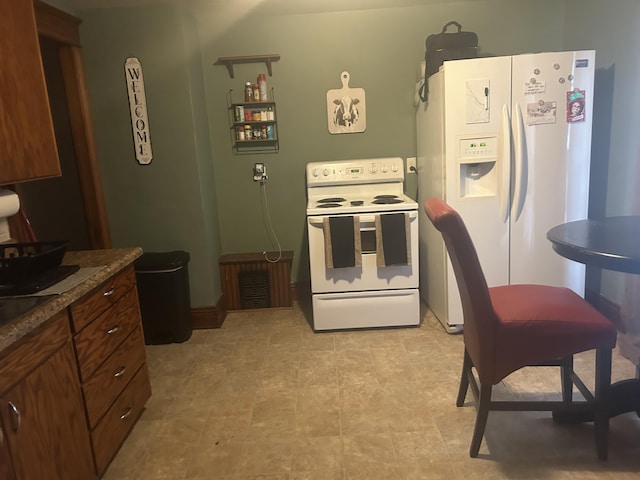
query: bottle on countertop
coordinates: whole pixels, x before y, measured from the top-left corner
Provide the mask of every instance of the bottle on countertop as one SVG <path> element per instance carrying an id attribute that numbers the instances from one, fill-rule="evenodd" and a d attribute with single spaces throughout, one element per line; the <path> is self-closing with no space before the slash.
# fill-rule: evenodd
<path id="1" fill-rule="evenodd" d="M 245 84 L 245 92 L 244 97 L 245 102 L 249 102 L 253 101 L 253 92 L 251 83 L 247 81 Z"/>

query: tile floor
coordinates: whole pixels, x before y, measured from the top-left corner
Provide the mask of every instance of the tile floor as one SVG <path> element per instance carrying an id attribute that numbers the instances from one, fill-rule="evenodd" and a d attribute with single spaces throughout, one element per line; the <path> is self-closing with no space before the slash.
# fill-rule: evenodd
<path id="1" fill-rule="evenodd" d="M 633 412 L 611 419 L 609 461 L 601 462 L 596 459 L 592 425 L 564 426 L 554 424 L 547 412 L 497 412 L 490 415 L 479 458 L 469 459 L 468 450 L 475 414 L 472 404 L 457 409 L 455 402 L 462 356 L 462 336 L 447 334 L 430 313 L 425 309 L 421 327 L 313 334 L 308 322 L 308 310 L 297 304 L 294 308 L 229 313 L 221 329 L 194 331 L 192 338 L 183 344 L 147 346 L 153 394 L 144 412 L 105 475 L 104 480 L 273 480 L 564 479 L 640 479 L 640 420 Z M 524 395 L 525 390 L 557 399 L 558 369 L 541 368 L 518 371 L 495 390 L 501 395 Z M 615 353 L 613 380 L 634 376 L 634 365 Z M 578 371 L 592 373 L 592 355 L 582 354 L 575 360 Z"/>

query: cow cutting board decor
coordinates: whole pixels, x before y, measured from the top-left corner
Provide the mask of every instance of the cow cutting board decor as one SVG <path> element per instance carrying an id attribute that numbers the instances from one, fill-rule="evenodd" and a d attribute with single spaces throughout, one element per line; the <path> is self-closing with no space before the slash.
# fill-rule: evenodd
<path id="1" fill-rule="evenodd" d="M 331 89 L 327 91 L 327 107 L 328 129 L 331 134 L 358 133 L 366 131 L 366 111 L 365 92 L 363 88 L 350 88 L 349 85 L 350 76 L 349 72 L 345 71 L 340 74 L 342 84 L 342 88 L 338 89 Z"/>

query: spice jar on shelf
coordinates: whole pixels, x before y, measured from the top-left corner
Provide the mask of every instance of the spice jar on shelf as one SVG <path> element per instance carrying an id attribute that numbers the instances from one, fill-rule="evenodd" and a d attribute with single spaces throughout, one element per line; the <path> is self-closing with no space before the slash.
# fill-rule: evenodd
<path id="1" fill-rule="evenodd" d="M 249 102 L 253 101 L 253 91 L 251 83 L 247 81 L 245 84 L 244 96 L 244 100 L 245 102 Z"/>
<path id="2" fill-rule="evenodd" d="M 245 117 L 244 107 L 240 105 L 235 107 L 234 116 L 234 118 L 236 122 L 240 122 L 244 121 Z"/>

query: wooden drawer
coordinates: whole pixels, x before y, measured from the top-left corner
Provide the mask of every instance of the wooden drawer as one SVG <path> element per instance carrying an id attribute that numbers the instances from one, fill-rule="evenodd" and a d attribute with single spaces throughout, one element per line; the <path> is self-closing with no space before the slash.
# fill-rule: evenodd
<path id="1" fill-rule="evenodd" d="M 115 453 L 141 413 L 145 403 L 151 397 L 151 390 L 146 362 L 144 363 L 129 384 L 93 430 L 91 436 L 98 475 L 102 475 Z"/>
<path id="2" fill-rule="evenodd" d="M 97 369 L 141 322 L 136 289 L 133 289 L 126 293 L 119 302 L 103 313 L 75 336 L 74 340 L 82 382 L 86 382 Z"/>
<path id="3" fill-rule="evenodd" d="M 83 388 L 86 407 L 90 428 L 94 427 L 116 398 L 127 385 L 135 373 L 145 361 L 144 341 L 141 328 L 137 327 L 125 340 L 84 384 Z"/>
<path id="4" fill-rule="evenodd" d="M 72 304 L 70 309 L 72 320 L 72 327 L 75 332 L 79 332 L 100 314 L 113 305 L 129 291 L 135 288 L 136 283 L 134 267 L 131 265 L 119 273 L 115 275 L 101 285 Z"/>

